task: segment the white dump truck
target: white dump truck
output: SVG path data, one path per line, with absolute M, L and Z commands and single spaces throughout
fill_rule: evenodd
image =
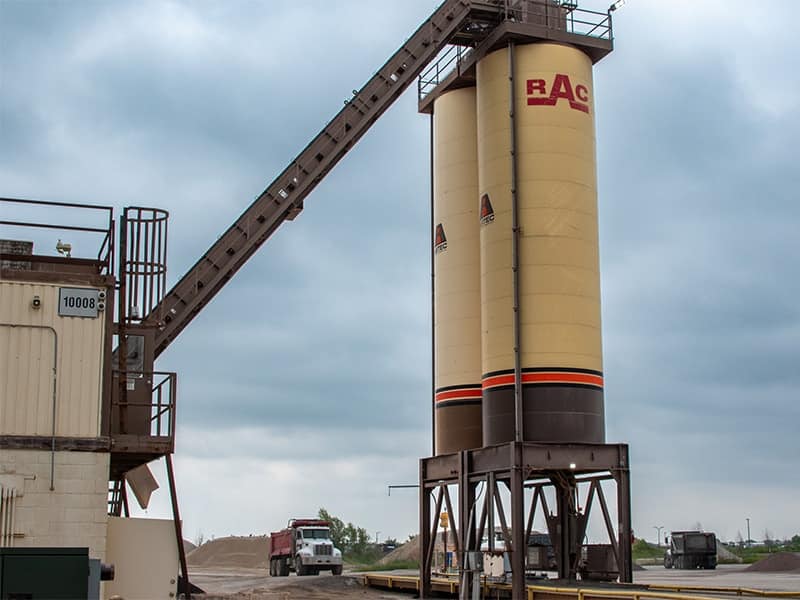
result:
M 342 575 L 342 555 L 340 549 L 335 547 L 330 535 L 330 522 L 318 519 L 291 519 L 286 529 L 271 533 L 270 544 L 270 576 L 288 576 L 291 571 L 295 571 L 298 576 L 316 575 L 325 570 L 331 571 L 333 575 Z

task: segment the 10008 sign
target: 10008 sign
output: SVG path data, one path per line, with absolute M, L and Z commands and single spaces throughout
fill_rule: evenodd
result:
M 72 308 L 95 309 L 96 307 L 97 300 L 94 298 L 75 296 L 63 296 L 63 304 L 65 308 Z
M 105 294 L 96 289 L 76 288 L 60 288 L 59 293 L 59 303 L 58 312 L 59 316 L 66 316 L 96 318 L 100 310 L 104 310 L 104 298 Z

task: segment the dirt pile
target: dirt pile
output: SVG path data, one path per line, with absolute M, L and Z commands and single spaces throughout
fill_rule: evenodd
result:
M 800 553 L 786 552 L 777 552 L 749 566 L 745 571 L 764 572 L 787 572 L 800 573 Z
M 742 563 L 743 559 L 729 551 L 725 546 L 718 542 L 717 545 L 717 558 L 719 563 Z
M 384 565 L 399 561 L 419 561 L 420 552 L 419 547 L 419 538 L 417 536 L 387 554 L 378 561 L 378 564 Z
M 268 568 L 269 562 L 269 536 L 250 536 L 248 537 L 226 537 L 209 541 L 190 552 L 187 556 L 187 561 L 190 566 L 197 567 L 226 567 L 249 568 Z
M 386 555 L 377 562 L 382 565 L 400 561 L 404 562 L 413 561 L 420 562 L 420 545 L 419 536 L 415 536 L 410 540 Z M 443 544 L 441 539 L 437 540 L 435 551 L 439 552 L 443 552 Z M 451 551 L 453 550 L 452 536 L 448 545 Z

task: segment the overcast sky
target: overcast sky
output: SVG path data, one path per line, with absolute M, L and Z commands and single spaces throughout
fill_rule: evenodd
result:
M 798 534 L 800 397 L 800 262 L 797 143 L 800 138 L 800 39 L 789 24 L 797 6 L 789 0 L 761 3 L 742 0 L 630 0 L 615 18 L 616 49 L 595 71 L 607 425 L 608 441 L 631 444 L 634 528 L 638 535 L 655 539 L 654 525 L 678 530 L 699 524 L 733 540 L 750 519 L 753 538 Z M 406 92 L 310 196 L 300 217 L 282 228 L 170 347 L 156 366 L 179 373 L 179 422 L 175 460 L 186 537 L 259 533 L 280 528 L 289 517 L 315 514 L 320 506 L 377 534 L 402 538 L 417 530 L 417 490 L 387 491 L 387 485 L 417 483 L 419 458 L 430 454 L 430 325 L 428 119 L 416 111 L 416 90 Z M 385 2 L 298 0 L 205 2 L 0 0 L 0 196 L 105 204 L 159 206 L 170 211 L 169 281 L 175 281 L 271 181 L 438 4 L 436 0 Z M 162 487 L 147 514 L 169 515 L 164 469 L 156 468 Z M 583 2 L 584 6 L 606 10 L 605 2 Z

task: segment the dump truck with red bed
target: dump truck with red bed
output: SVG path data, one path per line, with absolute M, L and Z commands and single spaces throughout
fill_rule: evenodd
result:
M 330 522 L 318 519 L 291 519 L 285 529 L 270 534 L 270 576 L 288 576 L 291 571 L 295 571 L 298 576 L 315 575 L 324 570 L 329 570 L 334 575 L 342 575 L 342 555 L 339 549 L 335 547 L 330 535 Z

